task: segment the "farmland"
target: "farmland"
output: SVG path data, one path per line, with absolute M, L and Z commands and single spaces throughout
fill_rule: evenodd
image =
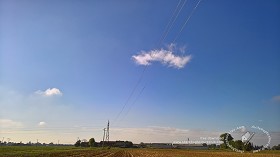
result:
M 214 150 L 195 150 L 173 149 L 126 149 L 114 148 L 110 149 L 92 148 L 86 148 L 64 147 L 37 147 L 33 146 L 21 147 L 16 147 L 9 146 L 5 147 L 0 147 L 0 157 L 13 157 L 18 156 L 27 157 L 38 156 L 42 157 L 46 156 L 51 157 L 57 157 L 55 156 L 61 157 L 65 156 L 74 157 L 85 157 L 89 156 L 96 157 L 232 157 L 230 156 L 237 157 L 267 157 L 280 157 L 280 151 L 264 151 L 254 154 L 250 153 L 246 153 L 242 154 L 230 151 Z

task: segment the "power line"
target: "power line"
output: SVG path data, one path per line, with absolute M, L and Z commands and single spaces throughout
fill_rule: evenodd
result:
M 176 20 L 182 9 L 187 1 L 188 0 L 184 0 L 182 4 L 181 5 L 182 0 L 180 0 L 177 5 L 173 12 L 172 16 L 170 17 L 169 21 L 164 30 L 163 34 L 161 36 L 159 41 L 157 45 L 159 46 L 165 39 L 170 30 L 174 24 Z M 146 64 L 145 67 L 135 87 L 138 87 L 138 86 L 142 80 L 144 74 L 148 67 Z M 139 98 L 146 86 L 147 85 L 145 85 L 137 96 L 137 97 L 134 102 L 133 102 L 131 106 L 133 106 L 136 102 L 137 99 Z M 119 113 L 117 117 L 118 118 L 123 111 L 125 107 L 128 104 L 125 104 L 122 109 L 120 113 Z M 136 89 L 134 87 L 133 92 L 129 97 L 129 99 L 127 99 L 126 103 L 128 103 L 128 101 L 134 93 Z M 124 118 L 127 115 L 131 108 L 132 107 L 130 107 L 128 111 L 125 115 Z M 152 55 L 154 55 L 153 53 Z
M 183 9 L 187 1 L 188 0 L 184 0 L 181 4 L 182 0 L 180 0 L 177 5 L 173 12 L 173 13 L 169 21 L 164 30 L 163 34 L 162 34 L 158 43 L 158 46 L 164 41 L 170 30 L 173 26 L 182 9 Z M 134 94 L 137 88 L 141 82 L 146 71 L 148 67 L 146 64 L 137 82 L 129 96 L 121 110 L 116 117 L 114 122 L 116 122 L 126 106 L 127 106 L 129 101 Z M 182 32 L 184 28 L 189 21 L 195 11 L 199 5 L 202 0 L 199 0 L 196 5 L 192 10 L 185 22 L 178 33 L 177 34 L 172 43 L 174 43 Z M 141 91 L 140 91 L 135 100 L 132 104 L 131 106 L 136 103 L 136 101 L 140 96 L 143 92 L 146 86 L 146 84 Z M 127 115 L 130 110 L 130 107 L 127 113 L 126 113 L 124 117 Z
M 177 11 L 180 5 L 182 0 L 180 0 L 177 5 L 166 27 L 165 26 L 165 30 L 160 39 L 158 43 L 158 47 L 161 44 L 167 35 L 172 26 L 170 28 L 169 26 L 171 22 L 172 24 L 173 26 L 173 24 L 177 18 L 178 15 L 185 4 L 186 2 L 186 0 L 185 0 L 183 4 L 180 8 L 178 13 L 176 14 Z M 143 78 L 144 74 L 148 67 L 147 65 L 146 65 L 143 70 L 137 82 L 131 92 L 128 98 L 125 102 L 125 103 L 122 108 L 120 112 L 117 115 L 113 122 L 113 123 L 117 123 L 116 122 L 123 111 L 124 109 L 127 105 L 129 101 L 134 94 L 137 88 L 141 82 Z M 176 15 L 175 20 L 173 20 L 175 15 Z
M 167 25 L 164 30 L 164 32 L 160 38 L 159 43 L 158 41 L 158 46 L 164 41 L 167 35 L 175 22 L 182 9 L 187 1 L 188 0 L 184 0 L 184 1 L 179 10 L 180 11 L 177 11 L 180 5 L 182 0 L 180 0 L 173 13 L 173 14 L 170 19 Z
M 172 43 L 174 43 L 180 35 L 182 32 L 184 28 L 190 19 L 197 8 L 202 0 L 199 0 L 196 5 L 192 10 L 191 12 L 185 21 L 185 22 L 178 33 L 177 34 Z
M 116 122 L 120 115 L 123 111 L 124 109 L 127 105 L 129 101 L 133 95 L 138 86 L 142 80 L 145 72 L 147 68 L 147 66 L 145 66 L 138 80 L 129 96 L 122 108 L 120 112 L 118 114 L 115 119 L 116 120 L 112 122 Z
M 121 120 L 122 120 L 126 117 L 130 110 L 131 110 L 132 106 L 134 106 L 136 102 L 143 92 L 146 87 L 146 86 L 145 84 L 139 93 L 134 101 L 130 106 L 128 110 L 124 116 Z

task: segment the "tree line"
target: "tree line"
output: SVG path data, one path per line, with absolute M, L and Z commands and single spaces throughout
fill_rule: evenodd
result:
M 90 138 L 89 141 L 85 140 L 85 138 L 82 142 L 80 139 L 76 141 L 77 142 L 73 145 L 76 147 L 93 147 L 97 146 L 97 143 L 96 143 L 94 138 Z
M 96 142 L 94 138 L 90 138 L 88 141 L 85 139 L 81 141 L 80 139 L 76 141 L 77 142 L 73 145 L 76 147 L 104 147 L 102 146 L 109 147 L 114 147 L 127 148 L 131 148 L 133 147 L 133 143 L 130 141 L 106 141 Z

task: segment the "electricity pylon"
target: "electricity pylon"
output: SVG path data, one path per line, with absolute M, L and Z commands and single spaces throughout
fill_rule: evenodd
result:
M 109 119 L 108 121 L 107 128 L 105 128 L 103 129 L 104 133 L 103 136 L 103 140 L 102 147 L 104 147 L 104 144 L 106 140 L 107 143 L 109 147 Z M 105 137 L 105 141 L 104 140 Z
M 106 132 L 106 140 L 109 144 L 109 119 L 108 122 Z

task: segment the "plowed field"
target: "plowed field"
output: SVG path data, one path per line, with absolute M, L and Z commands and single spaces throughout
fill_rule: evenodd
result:
M 235 152 L 230 151 L 212 150 L 195 150 L 173 149 L 119 149 L 111 148 L 113 149 L 90 148 L 86 148 L 60 147 L 11 147 L 8 146 L 4 147 L 0 147 L 0 157 L 30 157 L 34 156 L 41 157 L 96 157 L 280 157 L 280 151 L 263 151 L 255 154 L 251 153 L 243 153 L 243 154 Z

